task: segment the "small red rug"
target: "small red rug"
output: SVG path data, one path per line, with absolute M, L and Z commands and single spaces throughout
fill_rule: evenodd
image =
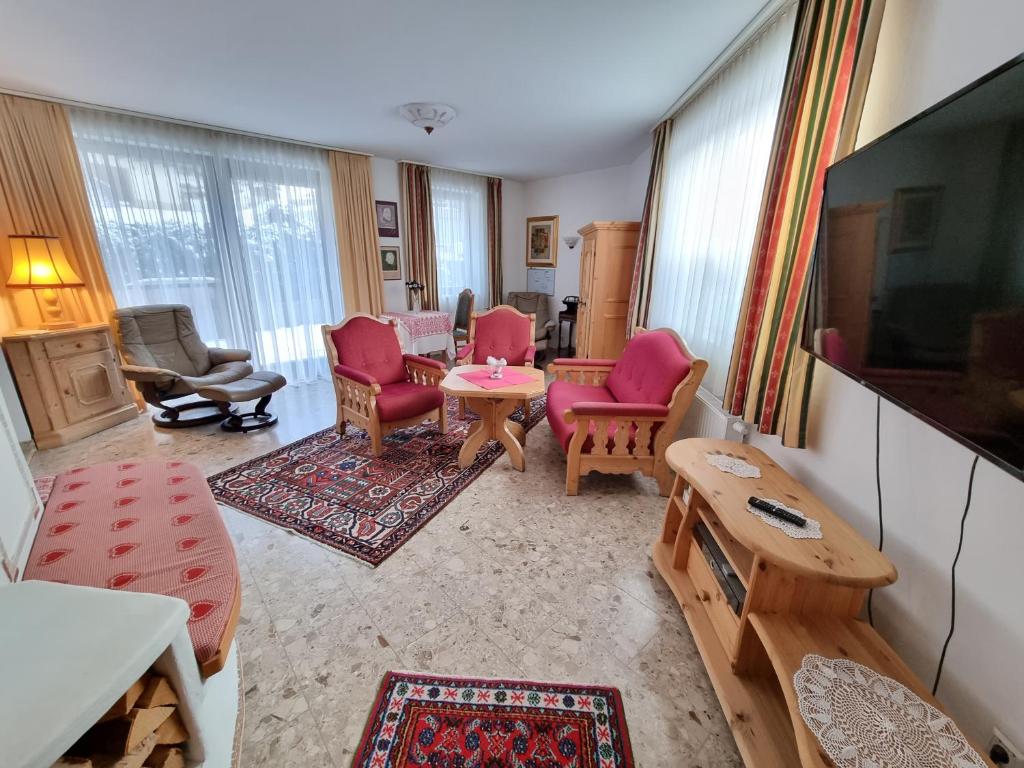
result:
M 468 411 L 465 419 L 458 419 L 456 399 L 448 398 L 448 434 L 441 435 L 434 421 L 404 429 L 385 437 L 382 455 L 374 458 L 367 433 L 349 424 L 344 437 L 329 428 L 208 478 L 214 496 L 220 502 L 376 566 L 392 554 L 506 451 L 497 441 L 487 442 L 471 466 L 460 470 L 457 456 L 475 415 Z M 545 417 L 545 400 L 543 396 L 532 401 L 530 418 L 524 426 L 528 431 Z M 523 424 L 522 408 L 510 417 Z
M 440 768 L 631 768 L 634 764 L 620 694 L 616 688 L 507 680 L 470 679 L 390 672 L 384 678 L 353 763 L 354 768 L 405 768 L 410 765 Z

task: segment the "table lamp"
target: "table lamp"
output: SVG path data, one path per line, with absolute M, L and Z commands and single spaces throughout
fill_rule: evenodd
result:
M 68 262 L 58 237 L 41 235 L 10 235 L 9 240 L 12 259 L 11 273 L 6 282 L 7 287 L 40 289 L 39 294 L 44 317 L 43 328 L 52 330 L 73 327 L 77 324 L 73 321 L 65 320 L 56 288 L 79 287 L 85 285 Z

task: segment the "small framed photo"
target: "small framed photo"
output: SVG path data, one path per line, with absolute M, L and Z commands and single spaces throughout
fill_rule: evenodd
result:
M 557 266 L 558 216 L 537 216 L 527 218 L 526 245 L 527 243 L 526 262 L 526 267 L 546 267 L 553 268 Z
M 380 246 L 380 253 L 383 276 L 384 280 L 400 280 L 402 276 L 400 253 L 400 246 Z
M 943 187 L 939 186 L 899 188 L 895 190 L 893 199 L 889 249 L 891 253 L 927 250 L 933 245 L 942 197 Z
M 398 212 L 398 206 L 396 202 L 384 201 L 375 201 L 376 218 L 378 229 L 378 233 L 380 237 L 399 237 Z

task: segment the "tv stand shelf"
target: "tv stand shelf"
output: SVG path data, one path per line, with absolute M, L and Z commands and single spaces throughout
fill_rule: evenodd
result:
M 868 590 L 895 582 L 896 572 L 890 561 L 812 494 L 755 447 L 722 440 L 692 439 L 676 442 L 667 449 L 666 459 L 677 475 L 667 505 L 662 535 L 652 548 L 655 565 L 679 602 L 746 765 L 751 768 L 823 768 L 832 764 L 801 717 L 792 680 L 806 653 L 832 658 L 847 657 L 901 682 L 939 710 L 943 709 L 875 630 L 858 618 Z M 783 500 L 821 523 L 823 539 L 793 539 L 746 511 L 746 500 L 750 495 Z M 738 612 L 732 607 L 694 529 L 699 525 L 710 535 L 747 593 Z M 714 468 L 705 459 L 707 453 L 722 453 L 741 458 L 761 468 L 760 479 L 743 479 Z

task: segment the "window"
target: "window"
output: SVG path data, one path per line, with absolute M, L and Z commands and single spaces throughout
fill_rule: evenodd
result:
M 791 6 L 760 31 L 712 77 L 708 84 L 675 115 L 665 161 L 663 191 L 656 236 L 649 327 L 672 327 L 680 333 L 694 352 L 707 359 L 710 365 L 702 385 L 720 400 L 724 394 L 740 306 L 756 228 L 793 31 L 794 13 Z
M 118 306 L 181 302 L 192 308 L 201 337 L 210 345 L 248 348 L 253 351 L 254 365 L 279 371 L 296 384 L 329 375 L 319 326 L 344 317 L 327 158 L 320 150 L 76 108 L 70 114 L 103 258 Z
M 488 298 L 487 201 L 487 181 L 485 177 L 432 168 L 430 176 L 440 310 L 454 313 L 459 293 L 469 287 L 476 295 L 476 309 L 486 309 Z

